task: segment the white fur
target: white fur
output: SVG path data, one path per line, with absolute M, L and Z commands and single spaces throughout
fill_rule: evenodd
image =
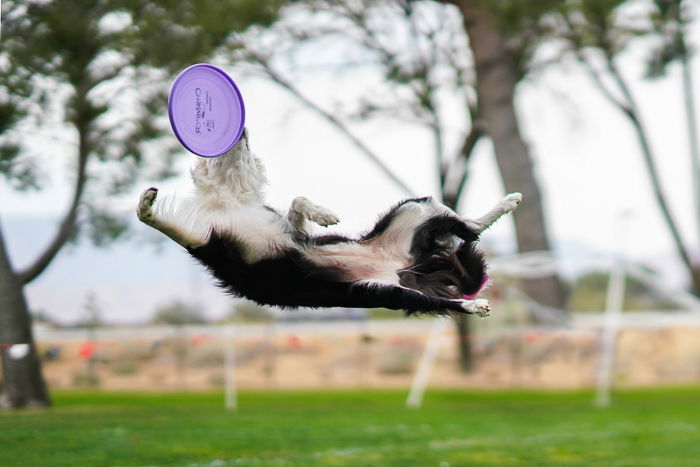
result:
M 339 218 L 329 210 L 313 203 L 305 197 L 298 197 L 293 200 L 287 215 L 287 220 L 298 230 L 308 234 L 308 224 L 305 220 L 309 220 L 323 226 L 333 225 L 339 223 Z
M 475 220 L 469 219 L 464 219 L 468 226 L 478 234 L 481 233 L 496 222 L 501 217 L 506 214 L 515 210 L 519 205 L 522 200 L 522 194 L 516 192 L 507 195 L 495 206 L 483 216 Z
M 490 315 L 490 305 L 488 301 L 484 299 L 476 299 L 472 300 L 464 299 L 462 301 L 464 310 L 470 313 L 475 314 L 481 317 L 485 317 Z
M 195 192 L 193 196 L 184 200 L 178 205 L 164 201 L 156 211 L 157 218 L 166 225 L 177 225 L 184 236 L 195 240 L 195 246 L 205 244 L 212 230 L 216 230 L 233 236 L 248 247 L 243 256 L 249 262 L 272 256 L 281 249 L 294 247 L 291 237 L 284 233 L 286 229 L 285 220 L 264 207 L 264 187 L 267 183 L 266 173 L 261 161 L 250 152 L 247 145 L 247 134 L 243 143 L 239 144 L 227 154 L 212 158 L 200 158 L 191 171 Z
M 345 281 L 356 282 L 364 280 L 386 284 L 399 285 L 398 271 L 407 267 L 409 262 L 408 251 L 395 251 L 369 242 L 367 243 L 342 243 L 309 247 L 305 249 L 307 255 L 313 262 L 322 266 L 334 266 L 346 271 Z

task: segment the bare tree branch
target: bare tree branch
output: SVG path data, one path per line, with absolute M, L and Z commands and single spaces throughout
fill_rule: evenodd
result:
M 288 80 L 275 71 L 265 58 L 258 55 L 253 55 L 253 59 L 260 65 L 269 78 L 293 95 L 308 108 L 319 114 L 352 142 L 360 151 L 364 155 L 398 188 L 407 195 L 412 197 L 416 196 L 415 192 L 406 184 L 370 149 L 356 136 L 352 133 L 348 127 L 340 120 L 336 116 L 322 108 L 310 99 Z
M 606 63 L 609 71 L 620 88 L 627 101 L 628 110 L 626 114 L 635 129 L 649 177 L 652 184 L 654 195 L 663 217 L 671 234 L 678 253 L 691 276 L 694 277 L 694 267 L 686 246 L 677 227 L 677 223 L 673 217 L 664 193 L 655 163 L 655 159 L 651 145 L 634 97 L 626 81 L 617 67 L 611 55 L 606 54 Z
M 576 31 L 576 27 L 570 17 L 565 14 L 562 18 L 567 28 L 567 38 L 571 43 L 573 47 L 573 52 L 575 57 L 583 67 L 584 71 L 588 74 L 593 83 L 610 103 L 625 113 L 629 112 L 627 105 L 624 101 L 617 98 L 604 82 L 599 72 L 595 68 L 584 52 L 585 47 L 581 35 Z
M 692 14 L 689 9 L 691 3 L 684 0 L 675 0 L 669 5 L 672 19 L 672 35 L 681 68 L 682 83 L 688 140 L 689 154 L 691 170 L 691 184 L 693 192 L 693 205 L 695 213 L 696 229 L 700 229 L 700 141 L 698 135 L 698 126 L 695 94 L 693 84 L 694 82 L 691 63 L 692 53 L 688 41 L 690 32 L 688 27 L 692 20 Z M 700 234 L 700 230 L 696 230 L 696 234 Z
M 435 41 L 430 42 L 431 47 L 429 51 L 424 51 L 421 46 L 418 38 L 422 36 L 419 31 L 414 12 L 414 8 L 410 2 L 406 2 L 402 9 L 411 32 L 410 37 L 411 43 L 418 61 L 419 66 L 415 73 L 420 80 L 422 85 L 423 90 L 415 90 L 416 94 L 425 96 L 423 104 L 431 119 L 430 127 L 433 137 L 435 160 L 439 182 L 440 192 L 444 195 L 448 167 L 444 155 L 444 147 L 442 126 L 440 116 L 436 105 L 434 93 L 434 87 L 430 81 L 430 70 L 435 67 L 437 51 Z
M 468 161 L 475 149 L 476 145 L 486 133 L 483 124 L 478 121 L 474 121 L 471 129 L 467 136 L 459 153 L 458 157 L 466 161 Z M 454 194 L 454 197 L 458 204 L 465 187 L 468 177 L 468 169 L 466 164 L 464 164 L 464 171 L 462 174 Z M 458 207 L 455 204 L 455 209 Z
M 76 224 L 78 210 L 82 197 L 87 178 L 86 173 L 87 162 L 89 154 L 87 150 L 84 133 L 81 133 L 78 154 L 78 159 L 77 174 L 73 197 L 70 205 L 60 224 L 59 228 L 53 239 L 46 248 L 31 265 L 16 274 L 21 285 L 27 284 L 32 281 L 42 273 L 55 257 L 66 242 L 70 239 L 74 232 Z
M 589 76 L 593 83 L 610 103 L 626 114 L 630 113 L 629 105 L 622 100 L 618 99 L 603 81 L 602 77 L 582 51 L 576 49 L 575 55 L 580 64 L 583 66 L 584 70 Z
M 694 283 L 699 279 L 687 249 L 678 229 L 663 191 L 655 162 L 655 157 L 635 98 L 629 85 L 616 64 L 614 55 L 607 41 L 600 40 L 597 47 L 602 53 L 605 62 L 606 72 L 612 79 L 622 97 L 617 99 L 611 90 L 605 85 L 600 74 L 594 67 L 583 51 L 583 43 L 581 39 L 576 33 L 573 24 L 569 18 L 565 16 L 564 21 L 569 29 L 570 35 L 569 39 L 573 46 L 575 56 L 589 76 L 596 87 L 610 103 L 627 117 L 634 129 L 639 143 L 644 163 L 651 182 L 654 195 L 662 216 L 671 235 L 677 251 L 692 280 L 697 288 L 699 284 Z

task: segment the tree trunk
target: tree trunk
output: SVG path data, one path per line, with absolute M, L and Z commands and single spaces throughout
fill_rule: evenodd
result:
M 42 377 L 40 360 L 33 340 L 30 315 L 24 295 L 22 286 L 12 268 L 6 249 L 3 236 L 0 229 L 0 354 L 2 361 L 2 372 L 4 383 L 0 393 L 0 407 L 19 408 L 23 407 L 50 406 L 50 401 L 46 385 Z M 29 344 L 29 352 L 19 358 L 11 356 L 9 350 L 12 344 Z
M 514 93 L 519 77 L 513 57 L 504 36 L 498 29 L 494 15 L 485 7 L 480 6 L 475 0 L 462 0 L 455 2 L 461 11 L 473 56 L 476 74 L 476 87 L 480 111 L 486 125 L 486 131 L 493 143 L 496 159 L 506 192 L 521 192 L 524 196 L 523 202 L 514 214 L 514 220 L 519 252 L 546 251 L 550 249 L 539 187 L 537 183 L 528 149 L 521 136 L 514 106 Z M 522 280 L 525 293 L 540 304 L 559 309 L 565 309 L 566 302 L 563 284 L 557 274 L 548 277 Z
M 471 318 L 466 315 L 457 315 L 454 319 L 457 336 L 457 346 L 459 370 L 464 373 L 471 373 L 475 367 L 472 342 Z
M 467 315 L 454 315 L 454 321 L 456 328 L 457 343 L 458 361 L 460 370 L 465 373 L 473 371 L 475 366 L 474 361 L 471 330 L 471 318 Z M 457 210 L 458 198 L 455 198 L 443 192 L 442 197 L 443 204 L 456 211 Z

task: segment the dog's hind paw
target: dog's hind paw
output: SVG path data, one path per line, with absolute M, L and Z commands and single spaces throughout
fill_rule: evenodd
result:
M 159 189 L 151 187 L 146 190 L 141 194 L 137 209 L 137 216 L 139 220 L 144 221 L 152 220 L 155 216 L 152 208 L 157 196 L 158 190 Z
M 507 195 L 502 201 L 506 204 L 506 208 L 508 212 L 514 211 L 518 207 L 521 202 L 523 198 L 523 194 L 516 192 Z
M 466 312 L 471 314 L 475 314 L 481 317 L 486 317 L 490 315 L 490 305 L 488 301 L 484 299 L 478 299 L 474 300 L 462 300 L 462 306 Z

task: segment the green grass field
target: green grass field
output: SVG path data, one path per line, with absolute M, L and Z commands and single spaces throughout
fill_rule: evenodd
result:
M 243 392 L 238 411 L 224 412 L 220 393 L 137 393 L 55 392 L 55 407 L 48 411 L 0 412 L 0 466 L 161 466 L 165 465 L 202 466 L 466 466 L 478 465 L 679 466 L 700 466 L 700 388 L 629 390 L 617 394 L 613 408 L 592 408 L 590 392 L 431 390 L 421 411 L 404 408 L 404 391 L 309 391 Z

